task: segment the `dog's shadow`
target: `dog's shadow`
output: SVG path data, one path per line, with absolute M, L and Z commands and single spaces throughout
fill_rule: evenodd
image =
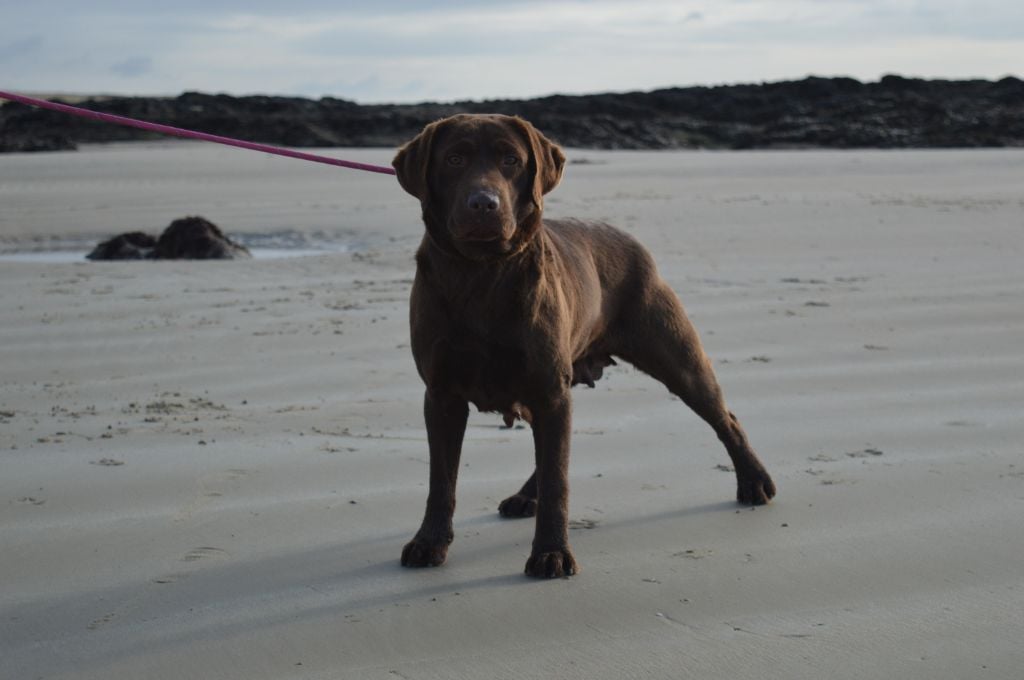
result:
M 455 523 L 456 534 L 484 527 L 497 533 L 499 541 L 477 543 L 461 541 L 451 563 L 440 568 L 409 569 L 399 566 L 398 553 L 410 535 L 406 530 L 345 541 L 317 548 L 268 557 L 206 564 L 200 568 L 186 569 L 171 582 L 154 579 L 97 591 L 58 594 L 8 609 L 9 620 L 49 620 L 52 638 L 73 641 L 86 635 L 97 644 L 78 647 L 86 658 L 96 648 L 97 662 L 130 657 L 144 648 L 154 651 L 181 651 L 198 639 L 222 639 L 268 629 L 297 620 L 327 626 L 339 626 L 391 607 L 403 607 L 476 592 L 538 587 L 545 582 L 525 577 L 520 567 L 532 535 L 532 518 L 522 522 L 500 518 L 496 512 L 471 516 Z M 599 523 L 595 529 L 616 530 L 703 514 L 735 511 L 736 504 L 723 501 Z M 509 569 L 480 576 L 482 565 L 492 566 L 496 550 L 501 550 Z M 11 627 L 9 644 L 29 644 L 30 630 Z M 505 540 L 518 527 L 525 530 L 521 540 L 511 543 Z M 146 634 L 155 626 L 166 631 L 157 637 Z M 103 625 L 86 628 L 86 623 L 101 620 Z M 78 656 L 76 662 L 89 663 L 89 659 Z

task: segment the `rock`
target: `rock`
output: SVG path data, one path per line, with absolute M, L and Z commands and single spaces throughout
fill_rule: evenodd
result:
M 457 112 L 521 114 L 565 147 L 610 149 L 737 148 L 892 148 L 1024 146 L 1024 81 L 1012 76 L 997 80 L 927 80 L 888 75 L 876 82 L 863 83 L 851 78 L 810 77 L 795 81 L 574 96 L 557 95 L 527 100 L 498 100 L 400 105 L 363 105 L 341 99 L 258 96 L 237 97 L 190 92 L 170 98 L 111 97 L 90 99 L 81 104 L 85 108 L 259 142 L 300 147 L 332 146 L 395 147 L 413 137 L 429 122 Z M 11 103 L 0 106 L 0 150 L 63 148 L 76 143 L 162 138 L 157 134 Z
M 231 240 L 215 225 L 202 217 L 192 216 L 174 220 L 158 238 L 141 232 L 131 232 L 122 234 L 100 243 L 86 257 L 91 260 L 186 259 L 249 259 L 251 255 L 247 248 Z
M 97 245 L 85 258 L 92 260 L 135 260 L 151 258 L 158 239 L 142 232 L 129 232 L 114 237 Z
M 201 217 L 194 216 L 174 220 L 159 237 L 152 255 L 152 259 L 251 259 L 251 253 L 243 246 L 232 241 L 216 225 Z
M 0 133 L 0 152 L 27 152 L 76 150 L 77 146 L 66 137 L 59 134 L 6 132 Z

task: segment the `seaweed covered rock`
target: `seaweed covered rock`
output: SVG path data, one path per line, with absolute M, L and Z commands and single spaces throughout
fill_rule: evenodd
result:
M 243 246 L 233 241 L 222 232 L 216 225 L 202 217 L 192 216 L 174 220 L 159 237 L 152 255 L 153 259 L 246 259 L 251 257 L 251 253 Z
M 68 151 L 77 149 L 76 144 L 62 134 L 38 133 L 13 131 L 15 132 L 0 132 L 0 153 L 34 152 L 47 151 Z
M 1024 81 L 1011 76 L 998 80 L 928 80 L 889 75 L 873 83 L 848 78 L 807 77 L 802 80 L 716 86 L 675 87 L 650 91 L 577 95 L 555 95 L 532 99 L 405 104 L 363 104 L 329 97 L 316 100 L 292 97 L 222 95 L 188 92 L 176 97 L 98 97 L 80 103 L 84 108 L 265 143 L 302 147 L 347 146 L 392 147 L 406 142 L 431 121 L 459 112 L 516 114 L 526 118 L 563 147 L 629 149 L 712 148 L 904 148 L 1024 146 Z M 161 138 L 157 133 L 98 122 L 11 102 L 0 106 L 0 152 L 69 147 L 75 144 Z
M 252 256 L 247 248 L 233 241 L 214 224 L 202 217 L 190 216 L 174 220 L 158 238 L 141 232 L 128 232 L 102 242 L 85 257 L 91 260 L 186 259 L 247 259 Z
M 150 235 L 142 232 L 128 232 L 101 242 L 85 257 L 90 260 L 135 260 L 151 258 L 158 239 Z

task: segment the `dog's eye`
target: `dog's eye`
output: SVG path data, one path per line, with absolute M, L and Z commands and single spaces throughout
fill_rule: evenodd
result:
M 520 161 L 519 157 L 513 154 L 506 154 L 503 158 L 503 165 L 508 166 L 514 166 L 519 165 Z
M 464 161 L 464 156 L 457 154 L 450 154 L 447 158 L 447 163 L 451 166 L 459 166 L 463 165 Z

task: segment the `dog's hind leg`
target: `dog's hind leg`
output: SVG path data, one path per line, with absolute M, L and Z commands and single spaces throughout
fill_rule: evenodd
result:
M 767 503 L 776 493 L 774 483 L 748 442 L 746 435 L 737 418 L 727 409 L 719 385 L 696 332 L 674 292 L 662 281 L 653 281 L 644 293 L 642 302 L 633 306 L 622 321 L 617 351 L 612 351 L 661 382 L 713 428 L 732 460 L 737 480 L 737 499 L 740 503 L 758 505 Z
M 521 518 L 535 516 L 537 507 L 537 495 L 536 472 L 535 470 L 519 491 L 501 502 L 498 509 L 501 516 L 507 518 Z

